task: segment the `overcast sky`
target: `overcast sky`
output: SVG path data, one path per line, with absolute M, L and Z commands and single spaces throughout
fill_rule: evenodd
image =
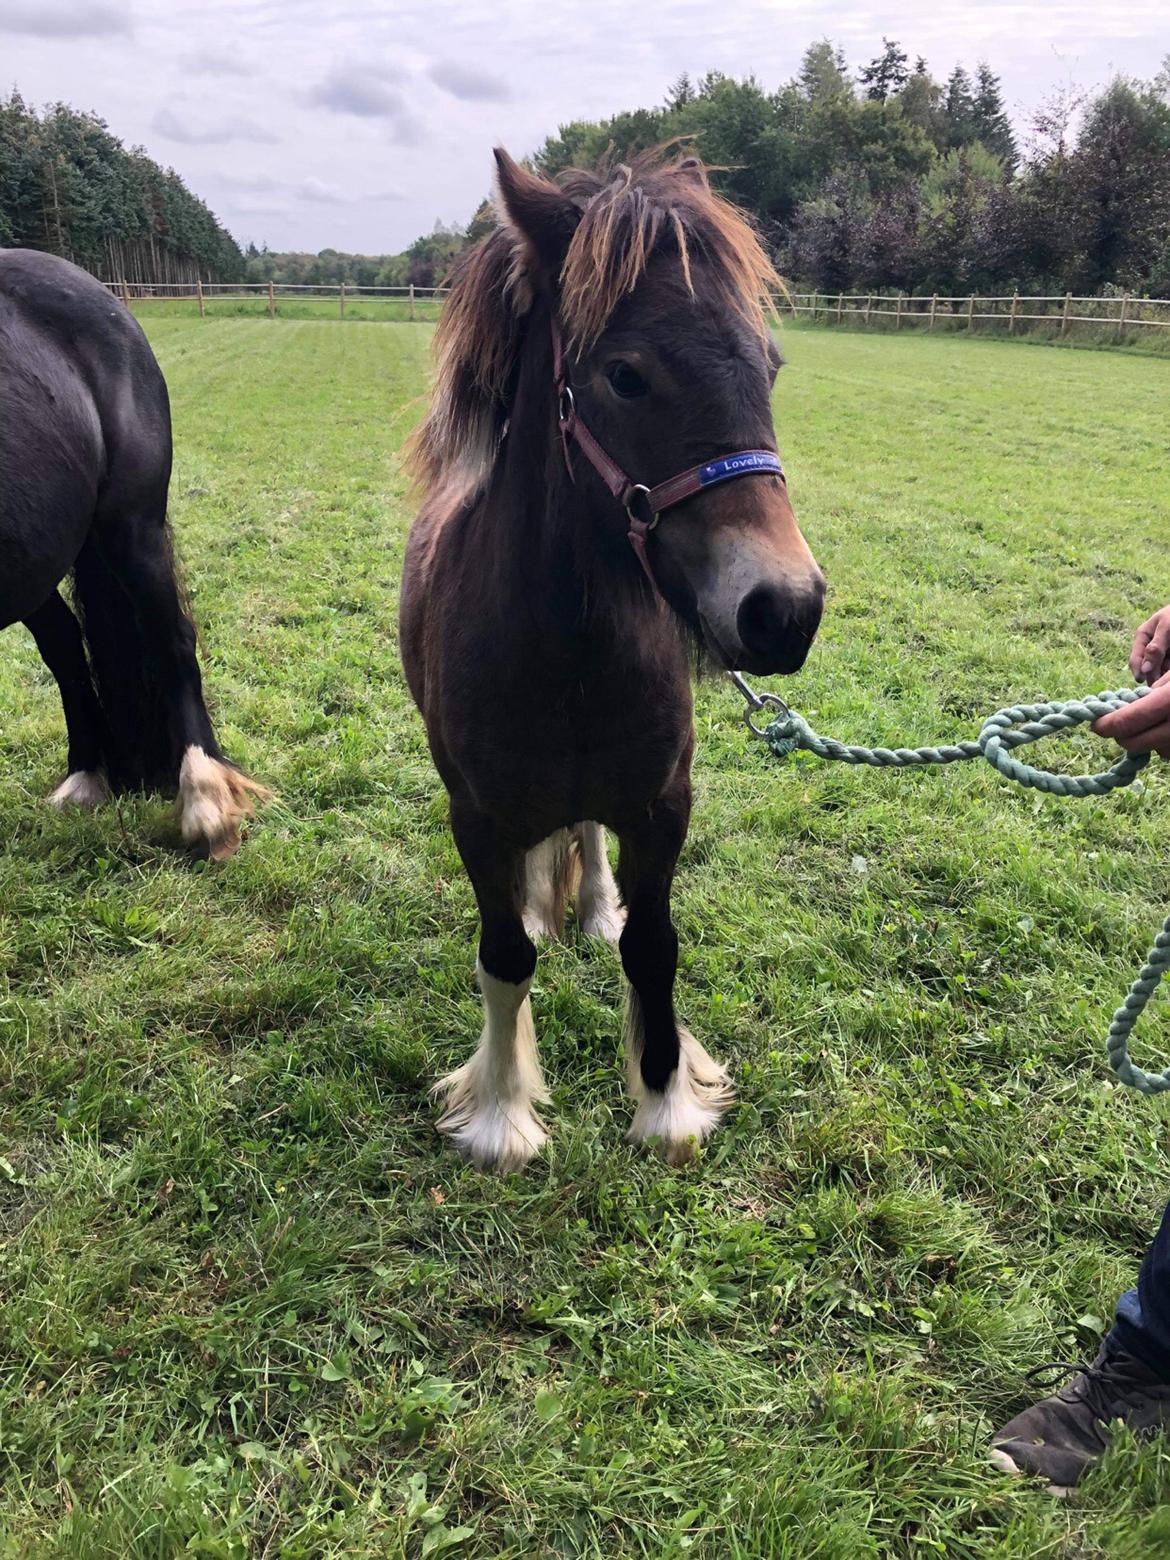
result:
M 536 0 L 401 0 L 188 0 L 0 0 L 0 88 L 14 85 L 34 104 L 59 99 L 100 114 L 118 136 L 176 169 L 239 238 L 279 248 L 396 252 L 437 220 L 465 221 L 489 186 L 494 141 L 523 156 L 568 120 L 658 103 L 680 71 L 754 75 L 769 89 L 792 77 L 807 43 L 825 35 L 842 45 L 853 68 L 878 52 L 883 33 L 926 57 L 936 77 L 985 57 L 1002 77 L 1007 105 L 1018 125 L 1033 105 L 1059 84 L 1097 85 L 1117 71 L 1148 79 L 1170 47 L 1170 0 L 1032 0 L 892 0 L 883 7 L 812 0 Z

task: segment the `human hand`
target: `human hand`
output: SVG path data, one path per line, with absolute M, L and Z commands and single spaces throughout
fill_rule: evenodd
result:
M 1136 633 L 1129 662 L 1130 671 L 1136 680 L 1152 684 L 1170 670 L 1170 605 L 1166 605 L 1141 625 Z
M 1163 758 L 1170 759 L 1170 671 L 1154 682 L 1149 694 L 1097 720 L 1091 729 L 1098 735 L 1115 740 L 1130 753 L 1155 751 Z M 1159 615 L 1166 618 L 1170 630 L 1170 607 Z

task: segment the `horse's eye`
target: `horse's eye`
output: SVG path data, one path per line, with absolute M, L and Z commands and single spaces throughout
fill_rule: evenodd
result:
M 628 362 L 617 360 L 608 365 L 606 374 L 611 387 L 618 396 L 624 399 L 633 399 L 647 394 L 650 388 L 646 380 Z

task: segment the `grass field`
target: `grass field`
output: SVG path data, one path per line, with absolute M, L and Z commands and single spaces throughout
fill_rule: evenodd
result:
M 429 327 L 174 318 L 147 322 L 174 397 L 178 459 L 172 507 L 225 746 L 280 793 L 233 862 L 213 868 L 179 854 L 164 802 L 144 799 L 79 820 L 42 807 L 65 755 L 59 700 L 22 629 L 4 635 L 0 698 L 0 1554 L 23 1557 L 557 1555 L 1138 1557 L 1170 1552 L 1170 1449 L 1122 1443 L 1067 1504 L 984 1468 L 986 1433 L 1031 1396 L 1022 1373 L 1042 1361 L 1092 1352 L 1167 1195 L 1165 1107 L 1111 1088 L 1099 1037 L 1170 896 L 1170 802 L 1164 768 L 1115 799 L 1071 804 L 1012 789 L 982 768 L 896 776 L 769 759 L 745 737 L 729 686 L 700 691 L 696 814 L 677 889 L 681 1011 L 738 1078 L 740 1101 L 700 1161 L 675 1173 L 625 1147 L 617 959 L 604 946 L 566 944 L 541 956 L 533 1005 L 553 1094 L 551 1151 L 523 1176 L 487 1180 L 460 1166 L 435 1135 L 427 1085 L 466 1053 L 477 1031 L 473 905 L 395 652 L 396 583 L 410 507 L 398 455 L 425 388 Z M 855 740 L 914 743 L 970 734 L 1000 704 L 1118 685 L 1134 623 L 1170 596 L 1167 361 L 1005 344 L 788 329 L 776 412 L 799 515 L 832 584 L 822 639 L 788 696 L 824 730 Z M 1138 1034 L 1140 1060 L 1168 1050 L 1164 1000 Z M 1044 756 L 1096 768 L 1101 746 L 1085 734 Z

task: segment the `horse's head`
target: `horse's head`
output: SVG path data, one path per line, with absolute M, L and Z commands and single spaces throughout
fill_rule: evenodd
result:
M 781 360 L 761 308 L 761 297 L 778 282 L 754 234 L 736 211 L 712 193 L 696 159 L 619 168 L 609 179 L 572 173 L 559 186 L 534 176 L 498 151 L 500 202 L 516 243 L 511 281 L 518 307 L 538 319 L 545 302 L 565 342 L 565 371 L 577 417 L 616 467 L 647 488 L 736 451 L 775 451 L 770 392 Z M 825 582 L 795 521 L 783 477 L 757 473 L 702 489 L 665 511 L 646 543 L 655 579 L 670 605 L 701 634 L 723 664 L 756 673 L 795 671 L 803 664 L 821 618 Z M 622 507 L 611 495 L 598 506 L 620 536 L 629 524 Z M 579 482 L 596 480 L 578 457 Z

